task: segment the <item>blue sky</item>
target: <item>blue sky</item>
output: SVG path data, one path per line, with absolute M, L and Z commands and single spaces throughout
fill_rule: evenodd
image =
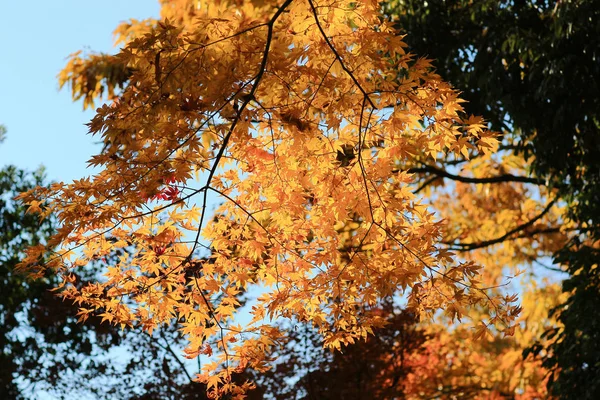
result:
M 112 32 L 119 22 L 133 18 L 141 19 L 159 16 L 159 5 L 157 0 L 105 0 L 100 2 L 81 0 L 64 0 L 38 1 L 0 1 L 0 40 L 2 51 L 0 58 L 0 123 L 8 128 L 7 138 L 0 146 L 0 168 L 8 164 L 32 170 L 44 164 L 48 178 L 57 181 L 70 181 L 90 174 L 90 170 L 86 170 L 86 161 L 100 150 L 98 139 L 86 134 L 88 128 L 83 125 L 93 117 L 93 110 L 82 111 L 82 103 L 72 103 L 69 89 L 58 90 L 57 75 L 65 64 L 68 55 L 80 49 L 107 52 L 114 52 Z

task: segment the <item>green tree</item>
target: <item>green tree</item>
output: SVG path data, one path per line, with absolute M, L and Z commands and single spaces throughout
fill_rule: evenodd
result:
M 204 391 L 198 384 L 193 385 L 181 359 L 176 353 L 184 338 L 173 329 L 165 328 L 158 331 L 151 337 L 139 331 L 123 331 L 92 316 L 86 324 L 77 323 L 77 308 L 69 302 L 63 301 L 52 292 L 58 283 L 58 276 L 49 273 L 34 282 L 14 270 L 25 247 L 45 242 L 54 229 L 55 223 L 52 218 L 41 221 L 34 215 L 26 213 L 26 207 L 12 199 L 19 193 L 47 183 L 42 169 L 32 172 L 24 171 L 12 165 L 0 169 L 0 294 L 0 399 L 34 398 L 40 390 L 60 398 L 78 396 L 109 399 L 114 398 L 131 399 L 204 398 Z M 100 264 L 90 266 L 83 276 L 81 284 L 97 275 Z M 0 125 L 0 135 L 7 131 Z
M 17 398 L 21 393 L 15 381 L 16 375 L 20 375 L 26 365 L 35 364 L 35 359 L 32 355 L 39 355 L 41 351 L 40 343 L 35 340 L 19 340 L 21 324 L 26 312 L 33 324 L 55 337 L 60 335 L 54 320 L 45 321 L 44 317 L 51 304 L 59 306 L 57 311 L 64 311 L 52 296 L 46 295 L 46 289 L 50 288 L 48 280 L 31 283 L 12 270 L 19 260 L 24 247 L 42 241 L 50 234 L 52 227 L 50 219 L 40 224 L 35 216 L 25 214 L 25 208 L 11 199 L 21 191 L 43 183 L 43 171 L 28 173 L 9 165 L 0 171 L 0 290 L 2 294 L 0 308 L 0 362 L 2 366 L 0 376 L 0 395 L 4 398 Z
M 407 42 L 415 53 L 428 55 L 435 60 L 438 73 L 462 91 L 468 112 L 484 116 L 495 130 L 514 139 L 513 151 L 533 158 L 532 171 L 550 186 L 558 189 L 560 199 L 568 204 L 568 216 L 576 225 L 579 231 L 572 241 L 555 255 L 555 259 L 570 276 L 564 283 L 564 291 L 570 293 L 569 300 L 554 310 L 554 314 L 563 325 L 565 329 L 547 331 L 546 336 L 556 340 L 545 352 L 544 365 L 555 371 L 548 385 L 555 395 L 564 398 L 596 398 L 600 390 L 600 325 L 591 317 L 600 304 L 598 269 L 598 242 L 600 238 L 600 73 L 600 5 L 598 1 L 580 0 L 562 1 L 506 0 L 427 0 L 393 0 L 386 5 L 388 13 L 404 31 L 410 32 Z M 532 349 L 538 351 L 544 347 L 539 345 Z

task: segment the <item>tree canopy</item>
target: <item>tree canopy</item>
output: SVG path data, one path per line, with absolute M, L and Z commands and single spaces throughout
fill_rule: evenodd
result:
M 252 375 L 262 390 L 287 396 L 282 380 L 299 364 L 294 340 L 348 352 L 329 356 L 314 354 L 321 376 L 312 367 L 295 374 L 308 396 L 336 397 L 355 389 L 324 386 L 324 380 L 352 376 L 358 392 L 378 390 L 381 396 L 432 397 L 544 397 L 546 373 L 540 360 L 520 355 L 525 348 L 553 343 L 541 333 L 557 326 L 547 312 L 564 300 L 556 284 L 542 281 L 536 265 L 566 246 L 581 230 L 588 192 L 587 146 L 577 136 L 552 150 L 583 157 L 566 184 L 559 172 L 573 158 L 564 156 L 551 165 L 539 155 L 548 140 L 535 127 L 522 103 L 506 105 L 487 97 L 514 85 L 531 96 L 520 73 L 504 81 L 495 62 L 492 77 L 501 87 L 459 86 L 476 78 L 468 62 L 479 63 L 484 52 L 470 44 L 444 47 L 443 27 L 456 21 L 444 21 L 437 33 L 428 35 L 440 13 L 456 12 L 475 25 L 466 3 L 390 2 L 385 11 L 398 15 L 409 36 L 399 35 L 398 22 L 385 17 L 379 4 L 365 1 L 163 1 L 160 20 L 128 21 L 114 31 L 122 48 L 117 54 L 74 54 L 59 78 L 86 107 L 101 103 L 88 129 L 103 140 L 103 150 L 89 161 L 100 172 L 81 180 L 32 189 L 21 196 L 33 214 L 56 218 L 61 225 L 47 243 L 29 248 L 21 267 L 38 276 L 58 276 L 60 296 L 79 305 L 79 320 L 97 317 L 125 329 L 140 328 L 156 337 L 168 329 L 171 341 L 185 342 L 185 354 L 201 363 L 197 377 L 211 397 L 242 397 L 254 384 L 245 378 Z M 509 6 L 494 9 L 488 0 L 472 10 L 496 10 L 505 19 L 519 11 Z M 87 280 L 83 275 L 90 263 L 103 265 L 103 274 Z M 410 53 L 411 49 L 446 62 L 437 74 L 431 60 Z M 356 366 L 352 351 L 368 355 L 368 363 Z M 490 40 L 485 26 L 479 36 L 463 35 L 470 40 Z M 440 56 L 417 45 L 434 42 Z M 509 67 L 514 70 L 514 58 L 501 58 Z M 443 77 L 464 91 L 461 95 Z M 523 292 L 520 308 L 516 290 Z M 181 366 L 176 374 L 188 374 Z

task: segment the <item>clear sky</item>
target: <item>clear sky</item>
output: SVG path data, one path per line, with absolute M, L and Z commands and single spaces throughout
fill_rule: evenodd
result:
M 49 179 L 57 181 L 70 181 L 90 174 L 86 168 L 86 161 L 100 150 L 98 139 L 86 134 L 88 128 L 83 125 L 93 117 L 93 111 L 82 112 L 82 102 L 72 103 L 68 87 L 59 92 L 57 75 L 65 64 L 68 55 L 80 49 L 107 52 L 114 52 L 112 32 L 119 22 L 132 18 L 141 19 L 158 16 L 159 5 L 157 0 L 114 0 L 92 1 L 87 0 L 21 1 L 1 0 L 0 6 L 0 123 L 8 127 L 7 138 L 0 146 L 0 168 L 9 164 L 32 170 L 44 164 Z

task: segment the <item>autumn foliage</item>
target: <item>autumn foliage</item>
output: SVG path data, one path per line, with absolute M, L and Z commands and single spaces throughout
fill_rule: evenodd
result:
M 559 207 L 537 179 L 526 176 L 527 164 L 507 148 L 507 139 L 487 130 L 483 119 L 463 114 L 459 94 L 436 74 L 429 60 L 406 53 L 404 40 L 383 17 L 377 2 L 332 0 L 220 1 L 163 0 L 161 21 L 129 21 L 116 30 L 117 42 L 124 46 L 116 55 L 74 54 L 59 78 L 86 107 L 105 99 L 88 127 L 105 145 L 89 162 L 99 172 L 81 180 L 33 190 L 21 196 L 42 218 L 53 213 L 62 225 L 46 246 L 31 247 L 21 267 L 40 274 L 49 267 L 63 278 L 59 294 L 79 304 L 81 321 L 96 313 L 104 320 L 125 327 L 140 326 L 149 333 L 164 324 L 176 324 L 187 339 L 186 357 L 204 359 L 198 378 L 214 397 L 226 394 L 241 396 L 253 383 L 236 384 L 231 375 L 248 369 L 267 371 L 273 351 L 286 335 L 281 319 L 293 320 L 316 329 L 326 348 L 337 349 L 373 337 L 389 321 L 379 305 L 393 297 L 426 328 L 428 362 L 413 354 L 409 361 L 422 371 L 411 379 L 437 376 L 430 393 L 435 396 L 439 387 L 462 385 L 492 394 L 533 388 L 543 380 L 533 363 L 523 379 L 494 375 L 494 369 L 511 369 L 519 362 L 521 349 L 532 340 L 514 330 L 527 324 L 532 311 L 522 314 L 512 289 L 504 286 L 522 265 L 554 250 L 563 240 Z M 96 259 L 108 263 L 103 276 L 89 285 L 78 285 L 78 271 Z M 487 382 L 499 382 L 503 390 L 463 382 L 474 373 Z M 497 346 L 494 360 L 483 355 L 487 346 Z M 465 368 L 446 370 L 450 358 Z M 259 293 L 242 308 L 241 296 Z M 534 318 L 544 319 L 548 304 Z M 415 383 L 414 393 L 427 389 Z

